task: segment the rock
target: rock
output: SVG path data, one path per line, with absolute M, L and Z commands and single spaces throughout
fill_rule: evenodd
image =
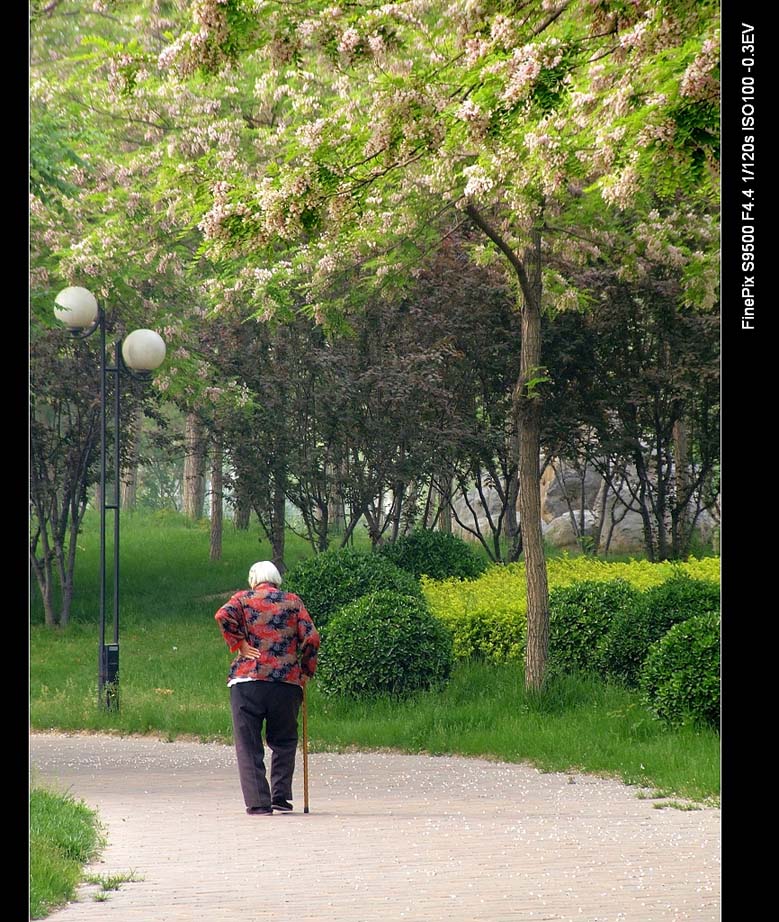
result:
M 466 527 L 462 527 L 453 515 L 452 519 L 452 533 L 457 536 L 469 540 L 478 540 L 467 528 L 479 530 L 485 539 L 490 539 L 493 534 L 478 490 L 474 488 L 467 493 L 467 504 L 464 497 L 460 496 L 453 503 L 457 518 L 461 520 Z M 497 523 L 502 507 L 502 501 L 497 491 L 492 487 L 484 486 L 482 490 L 487 508 L 494 523 Z M 474 513 L 476 517 L 476 525 L 474 521 Z
M 541 528 L 546 542 L 557 548 L 571 550 L 580 549 L 580 544 L 569 515 L 567 511 L 565 514 L 558 516 Z M 592 534 L 597 524 L 597 520 L 594 514 L 589 510 L 585 509 L 584 514 L 584 533 L 588 536 Z M 579 510 L 574 510 L 576 519 L 578 525 L 580 514 Z
M 621 519 L 624 507 L 616 509 L 616 517 L 620 519 L 614 526 L 609 547 L 609 554 L 632 554 L 644 551 L 645 547 L 643 518 L 640 513 L 628 510 Z M 610 525 L 610 518 L 608 515 L 601 534 L 599 551 L 601 554 L 605 546 Z
M 551 465 L 545 470 L 542 480 L 541 512 L 543 520 L 548 523 L 569 511 L 569 501 L 572 508 L 594 509 L 597 497 L 604 480 L 594 468 L 588 467 L 584 479 L 584 495 L 582 499 L 582 479 L 580 473 L 570 469 L 560 473 L 560 467 L 556 477 Z

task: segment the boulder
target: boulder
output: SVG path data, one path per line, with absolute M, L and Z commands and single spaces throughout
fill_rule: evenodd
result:
M 572 524 L 570 515 L 566 512 L 565 514 L 558 516 L 548 523 L 541 525 L 545 541 L 557 548 L 569 550 L 575 550 L 580 549 L 579 540 Z M 597 523 L 595 515 L 589 510 L 585 509 L 584 514 L 584 532 L 587 536 L 592 535 Z M 580 517 L 580 511 L 574 509 L 577 525 Z
M 542 479 L 541 508 L 542 519 L 548 523 L 569 511 L 569 503 L 572 508 L 594 509 L 596 500 L 604 480 L 594 468 L 588 468 L 585 474 L 582 492 L 582 476 L 574 470 L 567 470 L 555 476 L 551 464 L 544 472 Z
M 629 510 L 621 517 L 624 509 L 617 509 L 617 515 L 618 521 L 614 526 L 609 548 L 609 554 L 632 554 L 642 552 L 645 548 L 643 519 L 640 513 Z M 599 552 L 603 551 L 608 535 L 608 531 L 611 524 L 610 518 L 607 513 L 607 518 L 601 533 Z
M 483 536 L 487 539 L 492 534 L 487 515 L 478 490 L 474 488 L 467 493 L 467 504 L 464 497 L 458 495 L 453 504 L 457 517 L 469 528 L 476 529 L 476 525 Z M 486 504 L 493 522 L 497 522 L 502 508 L 502 502 L 498 493 L 493 487 L 484 486 L 482 490 Z M 474 535 L 458 523 L 457 519 L 453 515 L 452 520 L 452 533 L 457 536 L 469 540 L 476 540 Z M 474 514 L 476 518 L 476 524 L 474 522 Z

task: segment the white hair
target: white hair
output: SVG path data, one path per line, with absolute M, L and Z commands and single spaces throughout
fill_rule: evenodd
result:
M 248 577 L 249 587 L 253 588 L 257 585 L 263 582 L 269 582 L 274 584 L 280 586 L 282 579 L 281 575 L 275 565 L 270 561 L 258 561 L 251 566 Z

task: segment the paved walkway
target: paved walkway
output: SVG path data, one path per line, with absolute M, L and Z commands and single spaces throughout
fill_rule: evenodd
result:
M 87 735 L 33 734 L 30 749 L 33 779 L 70 792 L 98 809 L 110 843 L 92 872 L 107 875 L 134 870 L 140 879 L 110 893 L 107 902 L 94 901 L 95 887 L 81 889 L 79 900 L 50 916 L 51 922 L 365 922 L 508 922 L 512 920 L 572 920 L 590 922 L 660 922 L 720 919 L 719 843 L 719 810 L 654 809 L 654 801 L 637 799 L 635 788 L 585 775 L 545 774 L 527 766 L 460 758 L 371 753 L 309 755 L 311 813 L 302 814 L 302 764 L 295 770 L 296 813 L 259 817 L 245 815 L 231 746 Z

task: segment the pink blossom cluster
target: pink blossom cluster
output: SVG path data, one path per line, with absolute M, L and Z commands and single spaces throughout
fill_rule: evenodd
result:
M 44 266 L 37 266 L 30 269 L 29 276 L 29 282 L 30 288 L 43 287 L 47 286 L 49 283 L 49 272 Z
M 607 125 L 595 131 L 595 148 L 589 158 L 593 169 L 597 172 L 606 172 L 611 169 L 616 159 L 618 147 L 627 130 L 624 125 L 611 126 Z
M 296 30 L 299 38 L 305 42 L 310 40 L 314 36 L 318 29 L 318 23 L 312 19 L 302 20 L 297 26 Z
M 157 271 L 163 275 L 169 268 L 175 276 L 183 277 L 183 266 L 180 257 L 174 253 L 169 252 L 163 254 L 158 264 Z
M 612 182 L 603 186 L 602 197 L 607 203 L 615 206 L 621 210 L 628 208 L 632 203 L 639 188 L 639 178 L 635 165 L 629 164 L 619 172 Z
M 197 225 L 207 240 L 221 240 L 226 242 L 229 238 L 229 234 L 225 226 L 225 220 L 236 215 L 245 216 L 250 212 L 247 205 L 240 202 L 236 203 L 230 202 L 228 197 L 230 190 L 229 184 L 224 181 L 219 181 L 212 186 L 213 202 L 212 207 Z
M 329 274 L 335 271 L 338 264 L 336 258 L 331 254 L 326 254 L 320 258 L 317 263 L 317 271 L 325 274 Z
M 489 123 L 489 115 L 483 112 L 481 108 L 471 100 L 466 100 L 457 111 L 457 117 L 466 123 L 469 129 L 469 134 L 473 140 L 479 140 L 485 137 Z
M 545 42 L 531 43 L 515 49 L 507 67 L 507 83 L 501 98 L 512 105 L 527 96 L 543 68 L 555 68 L 563 58 L 563 48 L 559 39 L 553 38 Z
M 719 33 L 715 37 L 704 42 L 700 52 L 686 70 L 681 80 L 680 89 L 681 95 L 694 100 L 713 100 L 718 98 L 719 92 L 719 82 L 713 73 L 719 65 Z
M 596 95 L 592 92 L 573 92 L 571 95 L 571 105 L 574 110 L 585 110 L 591 106 L 596 100 Z
M 635 48 L 640 46 L 647 30 L 653 17 L 653 11 L 651 11 L 631 29 L 621 34 L 619 40 L 620 47 L 624 49 Z
M 45 205 L 35 194 L 30 193 L 28 197 L 28 208 L 31 216 L 44 220 L 48 218 L 48 213 Z
M 605 109 L 620 118 L 626 116 L 630 111 L 632 102 L 635 94 L 632 86 L 620 86 L 612 93 L 605 97 L 604 104 Z
M 312 150 L 316 148 L 321 144 L 323 131 L 327 125 L 327 121 L 321 117 L 311 122 L 306 122 L 297 130 L 296 134 L 303 146 Z
M 553 298 L 554 309 L 560 312 L 574 311 L 579 309 L 579 296 L 577 291 L 570 287 L 565 287 L 563 290 L 555 294 Z
M 367 38 L 368 45 L 373 56 L 377 58 L 384 54 L 386 47 L 384 39 L 382 35 L 378 33 L 374 33 Z
M 490 43 L 481 37 L 470 38 L 465 41 L 465 58 L 466 62 L 470 67 L 482 58 L 489 52 L 491 47 Z
M 141 205 L 141 197 L 139 193 L 133 191 L 128 194 L 126 205 L 126 210 L 129 215 L 135 215 Z
M 676 125 L 673 119 L 667 118 L 656 124 L 647 124 L 639 131 L 636 137 L 636 147 L 645 147 L 654 143 L 661 144 L 670 144 L 674 139 L 676 132 Z
M 466 180 L 466 185 L 463 193 L 466 198 L 473 198 L 488 192 L 493 188 L 494 184 L 493 180 L 488 176 L 483 166 L 478 164 L 474 164 L 463 168 L 462 173 Z
M 360 45 L 361 39 L 359 32 L 354 27 L 349 27 L 341 34 L 338 46 L 339 52 L 348 57 L 354 54 Z
M 53 101 L 55 95 L 53 86 L 46 79 L 34 79 L 29 86 L 30 102 L 35 102 L 48 103 Z
M 513 19 L 502 14 L 497 14 L 493 20 L 490 29 L 490 34 L 494 45 L 505 50 L 513 48 L 516 43 L 516 30 Z
M 108 67 L 108 83 L 109 91 L 115 96 L 119 96 L 129 89 L 129 72 L 131 71 L 134 60 L 130 54 L 120 54 L 110 60 Z
M 224 10 L 227 0 L 194 0 L 192 7 L 193 18 L 200 27 L 199 32 L 186 32 L 164 49 L 158 57 L 158 65 L 161 70 L 175 69 L 182 77 L 191 76 L 200 66 L 215 70 L 229 61 L 222 47 L 229 34 L 227 18 Z

